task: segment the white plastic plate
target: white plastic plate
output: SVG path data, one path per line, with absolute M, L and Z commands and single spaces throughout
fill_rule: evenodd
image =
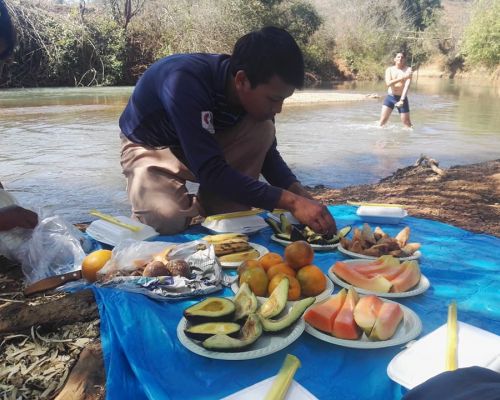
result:
M 305 323 L 302 317 L 290 327 L 280 332 L 274 333 L 270 333 L 264 332 L 250 348 L 250 350 L 235 352 L 222 352 L 210 351 L 204 348 L 200 342 L 190 339 L 184 334 L 184 329 L 190 325 L 185 318 L 182 318 L 177 327 L 177 336 L 182 345 L 194 353 L 208 358 L 228 360 L 243 360 L 259 358 L 279 351 L 297 340 L 304 330 Z
M 360 259 L 370 260 L 374 260 L 380 258 L 378 257 L 369 256 L 349 251 L 342 247 L 342 244 L 337 247 L 338 251 L 348 256 L 348 257 Z M 421 257 L 421 252 L 417 250 L 414 254 L 408 257 L 394 257 L 401 261 L 414 260 L 415 260 Z
M 315 303 L 316 303 L 320 302 L 328 298 L 331 294 L 333 292 L 334 286 L 333 282 L 327 277 L 326 278 L 326 289 L 318 295 L 316 297 Z M 231 285 L 231 288 L 235 294 L 238 292 L 239 288 L 238 280 L 237 280 Z M 267 300 L 268 299 L 267 297 L 263 297 L 257 296 L 257 298 L 261 304 Z M 288 301 L 287 304 L 289 306 L 293 305 L 297 301 Z
M 420 294 L 426 291 L 430 286 L 430 281 L 422 273 L 419 283 L 414 287 L 412 289 L 405 292 L 397 293 L 385 293 L 372 291 L 361 288 L 354 286 L 343 280 L 339 277 L 333 272 L 333 265 L 328 271 L 328 275 L 332 281 L 342 287 L 347 289 L 352 286 L 356 289 L 357 292 L 361 294 L 374 294 L 380 297 L 391 298 L 401 298 L 415 296 Z M 365 262 L 368 263 L 372 261 L 368 260 L 348 260 L 346 261 L 342 261 L 348 264 L 351 263 L 361 263 Z
M 339 243 L 334 243 L 336 244 L 326 245 L 310 244 L 314 251 L 332 251 L 336 249 L 339 245 Z M 271 240 L 284 246 L 287 246 L 293 242 L 278 238 L 274 233 L 271 237 Z
M 422 323 L 417 314 L 407 307 L 400 304 L 400 306 L 403 312 L 403 320 L 398 327 L 394 335 L 390 339 L 383 341 L 372 341 L 367 338 L 365 334 L 358 340 L 352 340 L 340 339 L 322 332 L 316 329 L 307 323 L 305 328 L 306 332 L 319 339 L 329 343 L 345 347 L 364 349 L 374 349 L 394 346 L 406 343 L 414 339 L 421 333 L 422 327 Z M 384 302 L 392 302 L 392 301 L 384 299 Z
M 269 250 L 265 247 L 259 244 L 249 242 L 249 245 L 255 249 L 259 252 L 259 257 L 255 259 L 257 259 L 261 257 L 265 254 L 269 253 Z M 225 269 L 230 268 L 236 268 L 241 265 L 244 261 L 240 261 L 236 262 L 220 262 L 221 266 Z

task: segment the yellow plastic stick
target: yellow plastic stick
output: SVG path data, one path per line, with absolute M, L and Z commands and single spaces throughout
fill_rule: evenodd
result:
M 448 307 L 447 332 L 446 364 L 445 366 L 447 371 L 453 371 L 457 369 L 457 309 L 455 301 L 453 301 Z
M 99 217 L 101 219 L 116 225 L 130 230 L 134 232 L 138 232 L 142 230 L 142 228 L 140 227 L 125 223 L 114 217 L 108 214 L 103 213 L 96 210 L 92 210 L 88 213 L 91 215 Z
M 287 354 L 283 364 L 270 389 L 266 395 L 265 400 L 282 400 L 284 399 L 295 374 L 296 370 L 300 367 L 300 363 L 299 359 L 295 355 Z
M 404 206 L 399 204 L 376 203 L 365 202 L 361 202 L 347 201 L 347 204 L 355 206 L 367 206 L 386 207 L 397 207 L 404 208 Z
M 220 214 L 208 216 L 205 220 L 206 221 L 213 221 L 225 219 L 236 218 L 240 217 L 256 215 L 261 213 L 264 211 L 261 209 L 257 208 L 255 209 L 247 210 L 243 211 L 239 211 L 230 213 Z

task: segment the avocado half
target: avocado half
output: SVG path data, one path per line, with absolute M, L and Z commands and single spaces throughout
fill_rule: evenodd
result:
M 202 324 L 193 325 L 188 328 L 184 330 L 186 336 L 195 340 L 204 340 L 211 336 L 218 334 L 225 334 L 231 336 L 236 336 L 240 330 L 241 326 L 239 324 L 232 322 L 210 322 Z
M 260 314 L 261 323 L 264 331 L 269 332 L 276 332 L 280 331 L 289 327 L 300 318 L 307 308 L 312 305 L 315 301 L 315 297 L 309 297 L 296 302 L 290 310 L 287 315 L 279 319 L 274 320 L 272 319 L 264 318 Z
M 236 310 L 235 304 L 230 299 L 219 297 L 210 297 L 185 309 L 183 314 L 186 319 L 193 324 L 198 324 L 208 322 L 219 322 L 232 321 Z
M 252 345 L 262 334 L 262 326 L 259 318 L 257 314 L 250 314 L 247 319 L 241 330 L 241 334 L 239 338 L 233 338 L 225 334 L 217 334 L 208 338 L 202 342 L 202 346 L 208 350 L 215 351 L 231 352 L 232 351 L 240 351 Z
M 281 313 L 285 307 L 288 299 L 289 281 L 288 279 L 282 279 L 273 291 L 269 297 L 262 305 L 259 310 L 258 314 L 264 318 L 271 318 Z
M 249 286 L 246 282 L 243 282 L 235 296 L 233 300 L 236 309 L 235 314 L 233 319 L 237 321 L 246 317 L 251 314 L 256 312 L 258 305 L 257 299 L 255 295 L 251 290 Z

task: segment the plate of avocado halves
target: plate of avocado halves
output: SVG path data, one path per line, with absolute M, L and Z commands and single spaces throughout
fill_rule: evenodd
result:
M 258 358 L 277 352 L 291 344 L 301 335 L 305 328 L 305 323 L 302 316 L 306 309 L 314 303 L 315 298 L 311 297 L 298 301 L 292 305 L 286 304 L 288 288 L 280 287 L 281 282 L 267 301 L 261 304 L 245 282 L 234 298 L 216 297 L 210 297 L 185 309 L 184 314 L 177 327 L 177 336 L 182 345 L 194 353 L 208 358 L 230 360 L 242 360 Z M 288 280 L 282 280 L 283 286 L 288 284 Z

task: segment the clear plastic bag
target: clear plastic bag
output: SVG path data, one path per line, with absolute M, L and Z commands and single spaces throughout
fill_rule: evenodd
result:
M 46 278 L 75 271 L 80 270 L 85 253 L 84 249 L 91 245 L 88 240 L 78 229 L 58 215 L 42 217 L 38 225 L 34 228 L 30 239 L 18 252 L 17 257 L 21 257 L 20 261 L 27 285 Z
M 113 249 L 112 257 L 98 273 L 98 285 L 114 287 L 124 290 L 143 294 L 156 299 L 183 298 L 204 295 L 222 289 L 223 272 L 215 254 L 213 246 L 203 241 L 195 241 L 178 244 L 162 242 L 149 242 L 130 240 L 125 240 Z M 156 256 L 164 252 L 167 247 L 174 247 L 168 254 L 168 260 L 183 260 L 187 262 L 190 268 L 190 277 L 172 276 L 148 277 L 134 274 L 137 269 L 150 261 Z

